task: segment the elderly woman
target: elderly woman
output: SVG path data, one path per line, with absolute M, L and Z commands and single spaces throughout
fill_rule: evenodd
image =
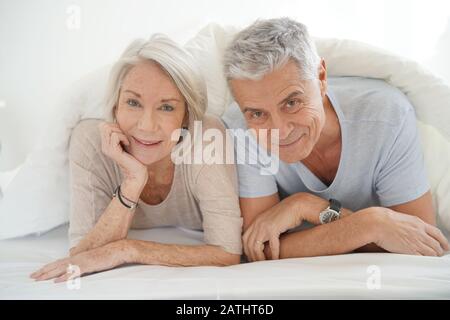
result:
M 225 266 L 239 263 L 242 249 L 241 242 L 242 219 L 240 213 L 237 191 L 237 176 L 234 164 L 174 163 L 172 154 L 183 144 L 189 144 L 187 148 L 193 148 L 192 140 L 183 138 L 182 132 L 189 133 L 193 130 L 194 122 L 201 119 L 203 130 L 217 129 L 226 134 L 220 120 L 204 115 L 206 104 L 206 89 L 203 80 L 186 52 L 165 36 L 157 35 L 147 41 L 137 40 L 130 45 L 112 69 L 106 103 L 111 123 L 90 119 L 81 121 L 72 132 L 69 155 L 71 172 L 70 257 L 48 264 L 30 276 L 38 281 L 56 278 L 56 283 L 73 277 L 67 269 L 72 265 L 78 266 L 80 275 L 106 270 L 128 263 L 174 266 Z M 176 245 L 147 241 L 127 239 L 128 228 L 150 228 L 158 226 L 181 226 L 193 229 L 203 229 L 205 245 Z

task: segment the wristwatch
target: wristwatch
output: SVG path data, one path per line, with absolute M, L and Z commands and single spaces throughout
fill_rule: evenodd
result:
M 332 222 L 340 218 L 341 210 L 342 206 L 340 202 L 338 200 L 334 199 L 330 199 L 329 202 L 329 206 L 324 210 L 320 213 L 319 218 L 321 224 L 324 224 Z

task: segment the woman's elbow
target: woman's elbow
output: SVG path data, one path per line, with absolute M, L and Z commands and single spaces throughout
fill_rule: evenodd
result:
M 216 260 L 216 266 L 230 266 L 235 265 L 240 263 L 240 258 L 242 257 L 238 254 L 229 253 L 225 251 L 223 251 L 223 253 L 220 258 Z

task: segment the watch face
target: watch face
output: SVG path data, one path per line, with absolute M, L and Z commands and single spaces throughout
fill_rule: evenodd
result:
M 339 216 L 338 213 L 332 210 L 326 210 L 328 211 L 323 211 L 320 216 L 322 224 L 328 223 L 333 221 L 337 220 Z

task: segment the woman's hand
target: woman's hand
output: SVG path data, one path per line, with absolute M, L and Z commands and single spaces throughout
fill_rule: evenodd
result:
M 90 273 L 102 271 L 111 269 L 127 262 L 129 257 L 123 256 L 129 251 L 125 249 L 126 241 L 117 241 L 101 247 L 80 253 L 72 257 L 61 259 L 46 265 L 29 276 L 37 281 L 47 280 L 55 278 L 54 283 L 66 281 Z
M 124 192 L 127 188 L 132 189 L 139 194 L 130 195 L 126 194 L 131 198 L 139 196 L 146 183 L 148 178 L 148 174 L 146 166 L 130 154 L 122 147 L 121 143 L 126 146 L 130 146 L 130 142 L 117 123 L 103 122 L 99 124 L 99 129 L 101 133 L 102 147 L 102 152 L 116 162 L 120 168 L 124 176 L 124 180 L 123 184 L 125 185 L 122 189 Z
M 449 250 L 449 245 L 448 241 L 439 229 L 431 225 L 426 223 L 418 217 L 397 212 L 386 208 L 378 207 L 372 207 L 364 210 L 372 210 L 376 214 L 375 218 L 377 231 L 375 233 L 376 237 L 375 244 L 380 247 L 390 252 L 394 253 L 429 256 L 442 256 L 444 252 Z

